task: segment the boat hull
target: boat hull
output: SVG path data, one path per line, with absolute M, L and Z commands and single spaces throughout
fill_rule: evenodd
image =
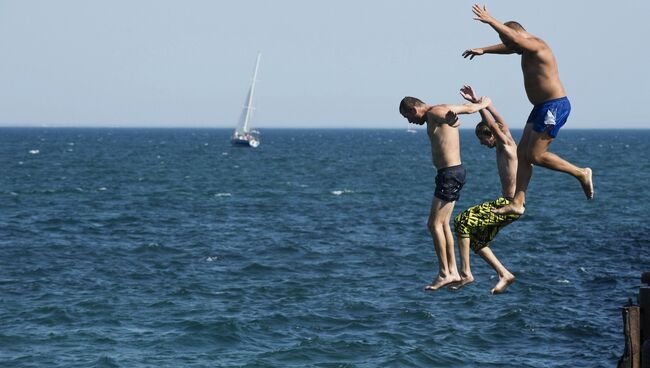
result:
M 259 146 L 259 141 L 258 141 L 254 139 L 231 138 L 230 143 L 231 141 L 231 145 L 238 147 L 250 147 L 254 148 L 258 146 Z

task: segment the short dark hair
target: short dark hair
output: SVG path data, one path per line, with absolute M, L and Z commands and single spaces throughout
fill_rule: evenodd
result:
M 484 136 L 489 136 L 493 135 L 493 133 L 489 126 L 488 126 L 486 122 L 482 121 L 481 121 L 476 125 L 475 132 L 475 133 L 477 137 Z
M 519 23 L 515 21 L 509 21 L 504 23 L 504 25 L 508 27 L 517 31 L 526 31 L 524 27 Z
M 414 97 L 407 96 L 402 99 L 400 103 L 399 108 L 400 113 L 411 111 L 415 109 L 415 107 L 420 106 L 424 104 L 424 102 L 419 99 Z

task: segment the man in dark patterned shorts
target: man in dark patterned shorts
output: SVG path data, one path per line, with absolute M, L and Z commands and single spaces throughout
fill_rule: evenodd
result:
M 491 148 L 496 148 L 496 155 L 497 165 L 502 187 L 502 196 L 495 200 L 486 202 L 469 208 L 455 218 L 454 223 L 459 246 L 461 261 L 461 281 L 449 286 L 454 290 L 474 281 L 471 272 L 469 254 L 470 247 L 484 259 L 498 274 L 499 280 L 496 286 L 491 290 L 492 295 L 504 292 L 507 287 L 515 281 L 515 277 L 500 262 L 488 246 L 500 229 L 518 219 L 521 215 L 513 214 L 501 215 L 491 212 L 495 209 L 509 204 L 515 194 L 517 166 L 517 146 L 505 122 L 491 103 L 487 108 L 480 111 L 483 120 L 477 124 L 475 132 L 481 144 Z M 476 96 L 470 86 L 464 86 L 461 90 L 461 95 L 469 101 L 476 101 Z
M 431 155 L 433 163 L 437 170 L 436 181 L 436 187 L 427 225 L 431 233 L 439 267 L 437 275 L 431 283 L 424 288 L 429 291 L 435 291 L 452 283 L 457 283 L 461 281 L 457 268 L 455 257 L 454 238 L 449 224 L 455 203 L 465 182 L 465 170 L 462 165 L 460 154 L 460 140 L 458 130 L 460 123 L 458 115 L 475 113 L 487 107 L 491 103 L 488 97 L 483 97 L 475 102 L 461 105 L 445 104 L 429 105 L 416 98 L 408 96 L 402 99 L 399 106 L 399 113 L 411 123 L 419 125 L 426 125 L 431 147 Z

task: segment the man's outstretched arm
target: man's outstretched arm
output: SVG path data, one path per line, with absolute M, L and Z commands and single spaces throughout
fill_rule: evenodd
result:
M 484 120 L 495 136 L 502 144 L 508 142 L 508 137 L 509 129 L 507 125 L 503 120 L 503 119 L 491 103 L 485 110 L 489 111 L 489 113 L 485 115 L 490 115 L 490 117 Z
M 486 54 L 512 54 L 516 52 L 510 49 L 502 43 L 499 44 L 497 44 L 481 48 L 477 48 L 469 49 L 465 50 L 462 55 L 465 58 L 470 57 L 471 61 L 475 56 Z
M 502 116 L 498 113 L 493 104 L 491 104 L 486 108 L 494 118 L 497 124 L 501 127 L 501 131 L 505 133 L 509 132 L 509 128 Z
M 474 19 L 491 26 L 502 38 L 511 42 L 521 48 L 528 51 L 538 51 L 542 45 L 536 39 L 525 37 L 520 33 L 498 21 L 490 15 L 486 6 L 481 7 L 477 4 L 473 4 L 472 10 L 475 15 Z
M 472 114 L 484 109 L 491 104 L 491 100 L 487 97 L 483 96 L 476 102 L 472 102 L 461 105 L 446 104 L 434 106 L 428 113 L 432 114 L 436 122 L 440 124 L 447 124 L 451 126 L 457 126 L 458 116 L 456 115 L 465 114 Z
M 451 111 L 456 114 L 472 114 L 478 112 L 482 109 L 486 108 L 492 103 L 489 97 L 484 96 L 474 102 L 469 103 L 460 105 L 445 105 L 449 111 Z
M 507 142 L 509 131 L 508 127 L 501 115 L 497 112 L 492 103 L 490 103 L 485 109 L 481 109 L 480 112 L 483 120 L 493 132 L 497 139 L 503 143 Z M 472 87 L 468 85 L 464 85 L 460 90 L 460 93 L 463 98 L 471 102 L 477 102 L 478 100 Z
M 468 85 L 463 85 L 463 86 L 460 90 L 460 95 L 466 100 L 470 102 L 477 103 L 479 100 L 474 91 L 472 87 Z M 493 119 L 490 112 L 488 112 L 487 108 L 484 108 L 479 111 L 483 121 L 487 121 L 489 119 Z

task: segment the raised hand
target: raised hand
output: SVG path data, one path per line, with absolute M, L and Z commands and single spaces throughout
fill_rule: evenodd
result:
M 478 49 L 469 49 L 464 51 L 462 55 L 465 58 L 470 57 L 470 61 L 471 60 L 476 56 L 482 55 L 484 54 L 484 50 L 480 48 L 476 48 Z
M 486 96 L 482 96 L 476 103 L 477 103 L 483 107 L 481 108 L 487 108 L 490 104 L 491 106 L 492 102 L 490 98 Z
M 474 4 L 472 8 L 473 13 L 476 15 L 473 19 L 484 23 L 488 23 L 492 20 L 493 20 L 492 16 L 490 15 L 486 6 L 481 7 L 480 5 L 476 4 Z
M 476 95 L 471 86 L 467 85 L 465 85 L 460 89 L 460 93 L 462 97 L 466 100 L 470 102 L 476 103 L 478 100 L 476 97 Z

